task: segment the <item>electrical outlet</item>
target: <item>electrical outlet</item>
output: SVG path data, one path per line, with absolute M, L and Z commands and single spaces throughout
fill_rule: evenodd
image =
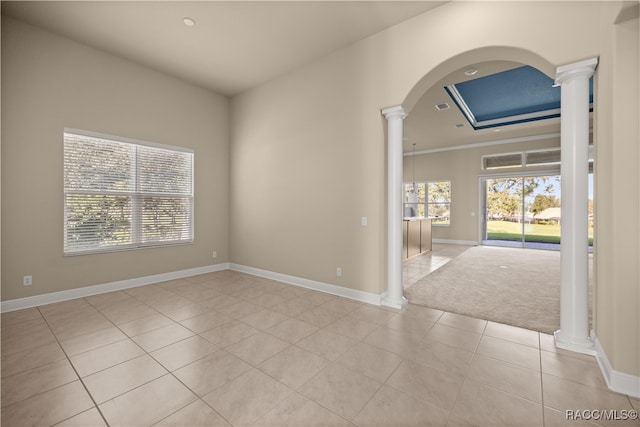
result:
M 23 279 L 23 286 L 31 286 L 33 283 L 32 276 L 24 276 Z
M 213 251 L 212 254 L 212 258 L 217 258 L 218 254 L 217 255 L 217 251 Z
M 339 266 L 336 270 L 336 275 L 337 277 L 341 277 L 342 275 L 342 270 Z
M 364 217 L 361 217 L 361 226 L 363 226 L 363 227 L 368 225 L 368 218 L 366 216 L 362 216 Z

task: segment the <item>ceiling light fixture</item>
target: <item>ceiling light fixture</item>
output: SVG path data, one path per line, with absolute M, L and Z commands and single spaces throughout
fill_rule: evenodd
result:
M 464 74 L 467 76 L 472 76 L 478 73 L 479 70 L 477 68 L 473 67 L 464 71 Z
M 186 26 L 190 27 L 194 27 L 196 23 L 197 22 L 193 19 L 189 17 L 185 17 L 183 18 L 183 22 Z

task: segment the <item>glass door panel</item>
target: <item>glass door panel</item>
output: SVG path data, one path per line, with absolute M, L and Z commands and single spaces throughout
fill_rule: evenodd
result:
M 523 239 L 523 177 L 506 177 L 504 178 L 496 178 L 486 179 L 485 193 L 486 195 L 485 231 L 484 244 L 503 244 L 521 246 Z
M 525 247 L 552 248 L 556 246 L 560 243 L 560 224 L 561 214 L 560 191 L 560 175 L 547 175 L 543 176 L 529 177 L 524 178 L 525 205 L 525 220 L 524 237 Z
M 485 214 L 483 226 L 483 244 L 548 249 L 559 249 L 560 245 L 561 213 L 561 175 L 541 175 L 540 176 L 484 178 L 484 202 Z M 593 174 L 590 172 L 588 179 L 589 190 L 588 200 L 589 218 L 588 229 L 589 245 L 593 245 Z

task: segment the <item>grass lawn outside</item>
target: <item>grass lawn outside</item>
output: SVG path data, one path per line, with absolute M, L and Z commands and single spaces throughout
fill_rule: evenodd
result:
M 498 240 L 521 241 L 522 237 L 522 224 L 508 221 L 487 221 L 487 240 Z M 525 224 L 524 228 L 525 232 L 525 240 L 529 242 L 560 243 L 560 224 Z M 589 239 L 589 244 L 593 244 L 593 228 L 589 227 L 588 235 Z

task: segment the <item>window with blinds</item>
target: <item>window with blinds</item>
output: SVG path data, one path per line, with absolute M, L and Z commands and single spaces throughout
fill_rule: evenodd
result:
M 193 242 L 193 168 L 194 156 L 192 150 L 137 141 L 69 129 L 65 129 L 64 136 L 64 253 L 70 255 Z
M 519 167 L 523 165 L 523 160 L 522 153 L 511 153 L 507 154 L 493 155 L 483 156 L 482 159 L 483 165 L 483 169 L 493 169 L 515 167 Z
M 504 168 L 518 168 L 538 166 L 559 166 L 561 163 L 561 147 L 526 151 L 514 153 L 509 153 L 486 155 L 482 156 L 482 168 L 486 170 Z M 589 172 L 593 173 L 593 145 L 588 145 Z
M 556 149 L 552 149 L 532 151 L 526 152 L 525 162 L 525 166 L 555 165 L 560 165 L 561 161 L 561 154 L 560 147 Z

